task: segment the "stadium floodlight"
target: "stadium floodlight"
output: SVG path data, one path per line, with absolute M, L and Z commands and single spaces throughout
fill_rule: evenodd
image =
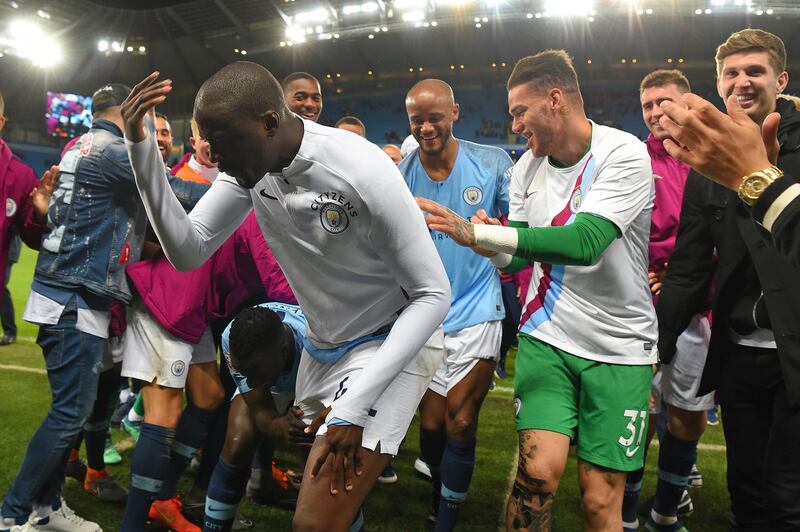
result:
M 330 21 L 331 13 L 326 7 L 318 7 L 308 10 L 299 12 L 292 17 L 293 22 L 300 25 L 312 23 L 322 23 Z
M 590 16 L 594 8 L 593 4 L 593 0 L 545 0 L 544 5 L 544 10 L 547 15 L 554 16 L 569 17 Z
M 296 26 L 288 26 L 285 34 L 288 41 L 295 43 L 300 43 L 305 42 L 306 38 L 306 32 L 303 28 Z
M 422 21 L 425 17 L 425 12 L 420 10 L 415 11 L 411 11 L 407 12 L 402 15 L 402 20 L 405 22 L 417 22 Z
M 103 39 L 103 40 L 98 41 L 98 51 L 103 52 L 105 52 L 109 50 L 109 43 L 107 40 Z
M 379 5 L 375 2 L 366 2 L 361 4 L 350 4 L 343 6 L 342 11 L 343 15 L 350 15 L 362 13 L 373 13 L 379 10 Z
M 427 0 L 394 0 L 393 7 L 399 10 L 419 10 L 427 8 Z
M 44 68 L 52 66 L 60 62 L 62 55 L 61 47 L 53 38 L 46 34 L 43 28 L 36 23 L 29 20 L 21 19 L 13 21 L 9 26 L 7 38 L 2 39 L 8 53 L 30 60 L 33 64 Z
M 111 46 L 112 51 L 119 53 L 123 51 L 123 44 L 117 41 L 112 41 Z
M 434 0 L 433 2 L 436 7 L 460 7 L 473 2 L 475 0 Z

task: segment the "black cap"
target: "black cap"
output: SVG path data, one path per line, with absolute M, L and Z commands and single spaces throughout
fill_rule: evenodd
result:
M 105 84 L 95 92 L 92 97 L 92 114 L 100 112 L 112 107 L 121 105 L 130 93 L 132 89 L 122 84 Z

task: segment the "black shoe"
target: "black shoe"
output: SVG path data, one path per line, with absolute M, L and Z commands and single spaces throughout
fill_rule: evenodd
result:
M 135 401 L 136 396 L 133 394 L 128 397 L 124 402 L 118 404 L 117 408 L 115 410 L 110 419 L 110 423 L 115 426 L 120 424 L 124 418 L 125 418 L 132 407 Z
M 8 345 L 12 344 L 16 342 L 16 334 L 4 334 L 0 339 L 0 346 Z

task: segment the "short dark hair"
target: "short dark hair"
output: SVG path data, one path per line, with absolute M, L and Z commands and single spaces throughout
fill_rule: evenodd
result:
M 156 112 L 155 115 L 157 119 L 160 118 L 164 120 L 168 123 L 169 123 L 169 119 L 168 119 L 167 115 L 164 114 L 159 112 Z
M 306 79 L 311 81 L 315 83 L 319 86 L 321 86 L 319 81 L 316 77 L 311 74 L 307 72 L 299 71 L 300 72 L 295 72 L 288 75 L 284 78 L 281 85 L 283 90 L 285 91 L 289 84 L 297 80 L 302 79 Z
M 229 64 L 222 68 L 205 81 L 198 92 L 195 100 L 193 116 L 197 119 L 206 111 L 210 111 L 212 116 L 220 120 L 220 113 L 226 118 L 258 118 L 271 109 L 283 115 L 288 112 L 281 87 L 269 70 L 255 63 L 242 61 Z
M 364 123 L 359 119 L 357 117 L 348 115 L 341 118 L 335 123 L 334 127 L 338 128 L 342 124 L 354 125 L 359 126 L 363 128 L 366 134 L 366 127 Z
M 284 329 L 282 321 L 274 311 L 261 306 L 244 308 L 232 322 L 229 337 L 229 351 L 235 365 L 248 366 L 255 362 L 254 358 L 265 350 L 272 350 L 282 345 L 284 339 Z
M 690 84 L 688 79 L 680 70 L 676 69 L 666 70 L 668 69 L 660 69 L 649 73 L 642 79 L 640 86 L 640 95 L 646 88 L 659 87 L 671 84 L 676 85 L 681 93 L 686 93 L 691 92 Z
M 546 50 L 524 58 L 517 62 L 507 82 L 507 89 L 510 90 L 519 85 L 529 83 L 533 85 L 540 91 L 548 91 L 553 88 L 559 88 L 565 92 L 580 93 L 578 79 L 571 59 L 565 50 Z
M 722 68 L 725 58 L 736 53 L 751 52 L 763 52 L 767 54 L 771 66 L 777 76 L 786 70 L 787 56 L 784 42 L 776 35 L 763 30 L 749 28 L 732 33 L 725 42 L 718 46 L 715 57 L 718 78 L 722 73 Z

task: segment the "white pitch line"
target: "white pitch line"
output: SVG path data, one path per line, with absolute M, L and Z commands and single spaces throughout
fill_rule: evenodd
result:
M 0 364 L 0 370 L 7 370 L 18 371 L 37 374 L 46 375 L 46 370 L 39 368 L 33 368 L 24 366 L 4 364 Z

